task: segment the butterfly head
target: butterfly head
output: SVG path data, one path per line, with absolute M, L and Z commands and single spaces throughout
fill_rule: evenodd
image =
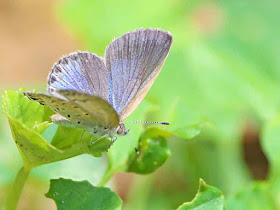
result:
M 120 123 L 118 127 L 116 129 L 117 134 L 120 135 L 126 135 L 129 131 L 130 130 L 126 130 L 125 125 L 122 123 Z

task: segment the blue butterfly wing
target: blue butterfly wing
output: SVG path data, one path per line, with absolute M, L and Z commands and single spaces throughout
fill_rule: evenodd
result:
M 101 97 L 110 103 L 120 116 L 121 121 L 131 114 L 135 108 L 139 105 L 155 80 L 160 71 L 169 52 L 172 41 L 171 33 L 160 30 L 149 29 L 145 30 L 140 29 L 132 32 L 127 33 L 121 37 L 113 41 L 106 49 L 105 58 L 106 62 L 106 66 L 101 58 L 95 54 L 87 52 L 77 52 L 61 58 L 54 66 L 48 77 L 48 91 L 50 94 L 60 98 L 66 98 L 57 92 L 60 90 L 69 90 L 77 92 Z
M 57 97 L 61 97 L 58 92 L 60 90 L 70 90 L 86 94 L 98 96 L 106 100 L 108 99 L 108 80 L 107 71 L 105 65 L 103 61 L 100 57 L 95 54 L 87 52 L 75 52 L 61 58 L 53 67 L 48 77 L 48 92 L 52 95 L 56 95 Z
M 172 42 L 172 35 L 168 32 L 160 30 L 147 29 L 145 30 L 140 29 L 132 32 L 127 33 L 121 37 L 114 40 L 106 49 L 105 60 L 108 73 L 108 101 L 115 109 L 120 116 L 121 121 L 131 114 L 133 111 L 141 102 L 154 82 L 160 71 L 169 52 Z

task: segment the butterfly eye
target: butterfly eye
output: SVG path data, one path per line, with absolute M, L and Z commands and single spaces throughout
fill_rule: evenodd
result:
M 123 133 L 123 128 L 121 127 L 117 130 L 117 134 L 119 134 L 119 135 Z

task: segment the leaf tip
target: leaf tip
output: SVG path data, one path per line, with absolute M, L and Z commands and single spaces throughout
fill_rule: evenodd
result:
M 201 178 L 200 177 L 199 182 L 200 187 L 202 185 L 206 186 L 207 185 L 205 181 Z

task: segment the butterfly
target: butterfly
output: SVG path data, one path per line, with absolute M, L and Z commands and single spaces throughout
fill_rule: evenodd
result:
M 136 108 L 141 102 L 154 82 L 160 72 L 168 54 L 172 43 L 172 37 L 171 33 L 158 29 L 138 29 L 127 33 L 111 42 L 106 48 L 104 59 L 96 54 L 88 52 L 75 52 L 63 57 L 53 66 L 48 78 L 47 87 L 48 95 L 39 93 L 23 92 L 28 98 L 48 107 L 57 113 L 51 116 L 51 120 L 57 124 L 68 127 L 76 127 L 81 128 L 92 134 L 96 133 L 100 135 L 98 139 L 109 137 L 113 143 L 118 135 L 125 135 L 128 133 L 123 122 Z

